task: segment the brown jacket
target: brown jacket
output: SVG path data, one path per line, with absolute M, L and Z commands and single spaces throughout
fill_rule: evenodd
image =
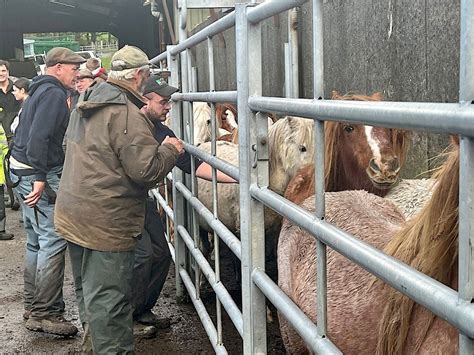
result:
M 168 144 L 159 146 L 152 133 L 152 123 L 140 113 L 138 106 L 143 105 L 138 94 L 134 93 L 125 83 L 111 81 L 96 85 L 84 95 L 84 101 L 80 102 L 72 113 L 65 140 L 67 147 L 63 174 L 60 183 L 55 210 L 55 226 L 59 234 L 69 241 L 90 249 L 102 251 L 129 251 L 134 249 L 136 236 L 141 233 L 144 225 L 145 201 L 148 190 L 162 180 L 175 164 L 179 154 L 175 147 Z

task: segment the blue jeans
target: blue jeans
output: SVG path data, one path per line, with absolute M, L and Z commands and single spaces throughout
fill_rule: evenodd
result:
M 26 197 L 32 190 L 32 184 L 34 180 L 34 174 L 30 176 L 22 176 L 19 185 L 14 189 L 20 200 L 27 239 L 24 276 L 24 309 L 30 311 L 33 317 L 43 317 L 62 314 L 64 311 L 63 290 L 65 259 L 66 241 L 55 232 L 54 223 L 54 204 L 49 204 L 47 195 L 44 191 L 36 207 L 48 217 L 37 212 L 37 221 L 34 209 L 26 206 L 21 196 Z M 58 190 L 62 167 L 56 167 L 47 174 L 47 182 L 54 191 Z M 16 182 L 19 178 L 10 172 L 12 181 Z

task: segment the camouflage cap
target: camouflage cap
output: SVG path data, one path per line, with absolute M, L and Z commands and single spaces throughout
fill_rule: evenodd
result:
M 47 67 L 50 67 L 60 63 L 65 64 L 81 64 L 87 61 L 83 57 L 78 54 L 67 48 L 61 47 L 56 47 L 47 52 L 45 59 L 45 63 Z
M 112 56 L 111 61 L 111 71 L 120 71 L 128 69 L 139 68 L 146 65 L 150 65 L 148 56 L 140 49 L 134 46 L 126 45 L 119 50 Z

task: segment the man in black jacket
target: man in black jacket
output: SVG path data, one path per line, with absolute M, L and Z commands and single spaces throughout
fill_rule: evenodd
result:
M 138 323 L 159 328 L 169 327 L 170 321 L 166 318 L 159 318 L 151 311 L 157 301 L 165 282 L 172 259 L 164 233 L 164 229 L 161 218 L 157 211 L 156 203 L 150 198 L 146 203 L 145 225 L 142 235 L 138 239 L 135 251 L 135 260 L 132 285 L 134 313 L 134 318 Z M 174 132 L 162 123 L 171 108 L 170 96 L 179 90 L 169 85 L 157 75 L 152 75 L 146 81 L 143 94 L 147 101 L 147 105 L 142 108 L 142 112 L 153 122 L 155 128 L 154 133 L 155 139 L 160 143 L 167 137 L 175 137 Z M 208 180 L 212 180 L 212 168 L 209 164 L 196 160 L 196 176 Z M 178 159 L 176 166 L 187 173 L 191 174 L 191 155 L 185 151 Z M 148 336 L 156 333 L 156 329 L 144 329 L 137 326 L 134 334 Z M 229 183 L 236 183 L 233 179 L 218 170 L 217 175 L 218 182 Z
M 62 146 L 64 135 L 68 124 L 69 112 L 67 104 L 67 90 L 74 88 L 75 80 L 80 64 L 86 61 L 83 58 L 67 48 L 57 47 L 49 51 L 46 56 L 46 74 L 33 79 L 30 88 L 30 97 L 23 106 L 19 123 L 16 131 L 10 159 L 11 178 L 13 182 L 19 181 L 16 192 L 21 198 L 24 226 L 27 236 L 27 244 L 25 260 L 24 287 L 25 327 L 30 330 L 69 336 L 77 333 L 77 328 L 63 318 L 64 309 L 63 288 L 66 241 L 56 234 L 54 224 L 54 204 L 64 161 L 64 154 Z

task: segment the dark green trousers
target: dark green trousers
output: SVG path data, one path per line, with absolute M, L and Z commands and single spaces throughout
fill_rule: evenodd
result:
M 88 249 L 73 243 L 69 242 L 68 247 L 70 255 L 80 316 L 83 327 L 89 329 L 92 342 L 93 354 L 133 354 L 134 350 L 133 337 L 133 325 L 131 301 L 131 285 L 134 260 L 134 252 L 104 252 Z

